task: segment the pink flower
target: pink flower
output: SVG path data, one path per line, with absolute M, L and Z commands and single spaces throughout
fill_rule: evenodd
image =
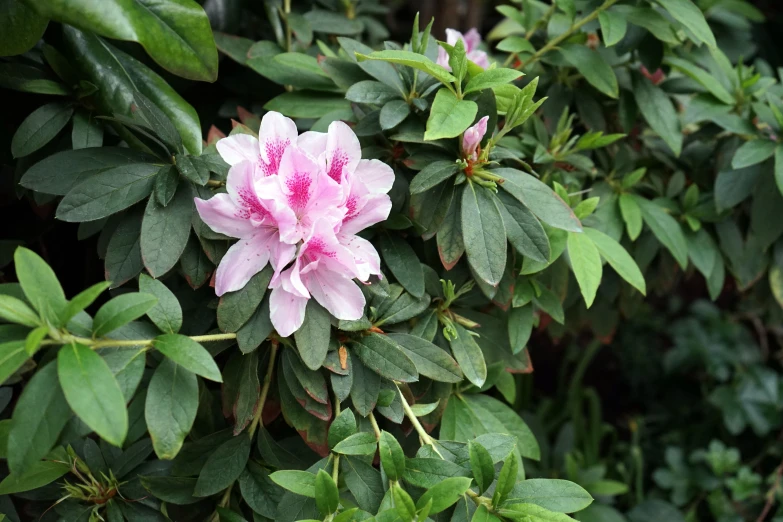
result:
M 453 29 L 446 29 L 447 43 L 452 46 L 456 44 L 458 40 L 462 40 L 466 50 L 467 58 L 485 70 L 490 64 L 488 56 L 486 52 L 478 50 L 482 40 L 481 36 L 474 27 L 465 34 Z M 448 54 L 444 48 L 440 46 L 437 62 L 440 65 L 451 71 Z
M 298 137 L 293 121 L 270 111 L 262 120 L 258 139 L 241 134 L 222 139 L 217 144 L 218 153 L 231 165 L 227 182 L 227 194 L 218 194 L 207 200 L 196 199 L 197 209 L 202 218 L 213 230 L 239 239 L 230 249 L 219 265 L 215 280 L 217 295 L 242 288 L 253 275 L 270 263 L 275 270 L 270 285 L 270 320 L 279 334 L 287 338 L 302 325 L 307 302 L 312 296 L 337 319 L 354 320 L 362 316 L 366 300 L 353 279 L 365 281 L 372 275 L 380 275 L 380 257 L 370 242 L 356 235 L 364 229 L 386 219 L 391 209 L 391 200 L 387 194 L 394 181 L 394 173 L 388 165 L 376 160 L 361 160 L 361 145 L 350 127 L 341 122 L 332 122 L 327 133 L 307 132 Z
M 488 116 L 484 116 L 474 125 L 468 128 L 464 133 L 462 147 L 465 158 L 472 161 L 476 161 L 478 158 L 478 152 L 480 143 L 485 135 L 487 131 Z

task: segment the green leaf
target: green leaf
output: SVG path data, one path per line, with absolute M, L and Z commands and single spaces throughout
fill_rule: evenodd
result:
M 471 78 L 464 90 L 464 94 L 491 88 L 510 83 L 522 76 L 522 72 L 512 69 L 500 68 L 486 70 Z
M 509 496 L 509 502 L 534 504 L 550 511 L 561 513 L 571 513 L 580 511 L 592 503 L 592 496 L 580 486 L 567 480 L 551 479 L 527 479 L 516 484 Z
M 308 21 L 314 32 L 320 32 L 328 34 L 351 35 L 362 32 L 364 26 L 360 20 L 356 19 L 351 19 L 341 14 L 321 9 L 314 9 L 304 14 L 304 18 Z
M 17 475 L 23 475 L 48 454 L 57 441 L 61 432 L 72 415 L 57 379 L 57 365 L 51 362 L 37 372 L 26 385 L 14 409 L 12 424 L 8 437 L 8 465 L 11 472 Z
M 507 456 L 499 473 L 492 499 L 492 505 L 496 507 L 502 504 L 508 496 L 517 481 L 518 468 L 519 462 L 514 454 Z
M 23 176 L 20 182 L 24 187 L 49 194 L 64 195 L 80 183 L 94 175 L 114 167 L 126 167 L 132 164 L 156 162 L 156 158 L 148 154 L 128 148 L 114 147 L 100 147 L 87 149 L 62 151 L 52 155 L 40 161 L 28 169 Z
M 338 509 L 339 503 L 339 494 L 337 486 L 330 474 L 320 468 L 316 476 L 314 489 L 315 493 L 316 503 L 321 514 L 328 515 L 333 513 Z
M 94 114 L 79 109 L 73 116 L 72 141 L 72 146 L 74 150 L 89 148 L 97 148 L 102 146 L 103 142 L 103 125 L 95 119 Z
M 589 228 L 585 228 L 584 232 L 592 241 L 597 248 L 601 255 L 623 279 L 646 296 L 646 286 L 644 278 L 638 266 L 634 260 L 622 246 L 611 237 L 596 229 Z
M 404 521 L 410 521 L 415 520 L 416 514 L 416 510 L 415 505 L 410 495 L 401 487 L 399 483 L 394 483 L 391 487 L 392 496 L 397 514 Z
M 166 207 L 170 203 L 176 192 L 179 181 L 179 175 L 176 167 L 172 165 L 164 165 L 160 170 L 155 179 L 154 190 L 155 197 L 159 205 Z
M 356 52 L 356 56 L 359 62 L 367 60 L 376 60 L 408 66 L 426 73 L 447 85 L 457 79 L 444 68 L 423 55 L 407 51 L 395 50 L 384 50 L 370 53 L 369 55 Z
M 14 158 L 19 158 L 29 155 L 43 147 L 59 134 L 68 122 L 73 114 L 73 106 L 62 103 L 51 103 L 39 107 L 22 122 L 14 134 L 11 144 L 11 151 Z
M 472 441 L 468 443 L 469 459 L 471 470 L 480 494 L 484 492 L 494 480 L 495 474 L 494 464 L 491 456 L 487 450 L 479 443 Z
M 697 82 L 709 91 L 712 95 L 725 104 L 734 106 L 735 102 L 734 98 L 715 77 L 703 69 L 692 63 L 680 58 L 670 56 L 665 59 L 665 63 L 673 67 Z
M 739 169 L 751 166 L 765 161 L 774 155 L 777 147 L 776 142 L 764 139 L 755 139 L 744 143 L 736 152 L 732 160 L 732 169 Z
M 424 295 L 425 288 L 423 271 L 417 256 L 410 244 L 397 234 L 387 233 L 381 234 L 379 243 L 380 253 L 384 261 L 398 282 L 413 296 L 420 298 Z
M 534 53 L 535 49 L 531 42 L 523 37 L 519 36 L 510 36 L 505 38 L 497 44 L 496 48 L 501 51 L 513 53 L 521 53 L 523 52 Z
M 140 476 L 140 481 L 144 488 L 157 498 L 170 504 L 179 505 L 186 505 L 195 503 L 200 500 L 192 495 L 197 479 L 189 477 L 159 476 Z
M 477 275 L 488 284 L 494 286 L 498 285 L 503 275 L 506 263 L 507 242 L 503 219 L 498 206 L 497 198 L 487 189 L 469 182 L 464 190 L 461 205 L 461 214 L 463 239 L 469 263 Z
M 401 446 L 395 437 L 391 434 L 384 430 L 381 434 L 379 441 L 379 453 L 382 466 L 385 473 L 389 480 L 400 480 L 405 472 L 405 456 Z
M 133 205 L 149 196 L 154 185 L 156 175 L 160 169 L 159 165 L 143 163 L 117 167 L 102 171 L 86 179 L 70 190 L 60 203 L 57 209 L 57 218 L 69 222 L 77 222 L 92 221 L 112 215 Z
M 142 212 L 137 211 L 126 214 L 122 217 L 109 242 L 106 256 L 105 267 L 106 276 L 112 283 L 112 288 L 120 286 L 141 272 L 143 265 L 140 250 L 140 235 L 142 220 Z
M 378 511 L 379 507 L 384 496 L 384 488 L 380 472 L 371 465 L 364 462 L 355 457 L 347 456 L 341 460 L 342 470 L 342 475 L 349 490 L 356 499 L 356 504 L 363 510 L 374 513 Z
M 220 299 L 217 310 L 217 318 L 220 329 L 225 332 L 235 332 L 248 321 L 262 301 L 272 276 L 273 270 L 271 266 L 267 266 L 260 272 L 254 275 L 241 291 L 225 293 Z
M 329 428 L 328 437 L 328 441 L 330 448 L 334 448 L 339 443 L 355 433 L 357 429 L 355 416 L 352 410 L 348 409 L 345 409 L 334 419 Z
M 39 325 L 41 321 L 36 313 L 25 303 L 21 300 L 9 295 L 0 294 L 0 318 L 6 321 L 31 327 L 35 327 Z
M 532 212 L 526 207 L 507 193 L 502 192 L 497 194 L 500 201 L 499 208 L 508 240 L 519 253 L 541 263 L 548 263 L 551 254 L 548 236 L 541 224 Z
M 629 23 L 636 25 L 645 29 L 651 33 L 655 38 L 661 41 L 675 46 L 681 43 L 674 28 L 668 19 L 662 14 L 654 8 L 645 8 L 626 5 L 615 5 L 610 10 L 627 19 Z
M 152 346 L 164 355 L 186 369 L 207 379 L 217 382 L 222 382 L 220 371 L 209 352 L 199 343 L 185 336 L 177 334 L 165 334 L 155 338 L 152 343 Z
M 24 475 L 9 474 L 0 484 L 0 495 L 8 495 L 37 489 L 53 482 L 69 472 L 70 468 L 66 463 L 50 461 L 39 461 L 32 465 Z
M 581 224 L 568 204 L 549 187 L 531 175 L 514 169 L 503 168 L 493 170 L 492 173 L 501 176 L 505 180 L 500 186 L 507 192 L 530 210 L 543 222 L 555 228 L 573 232 L 582 232 Z
M 142 316 L 155 306 L 157 302 L 157 297 L 149 294 L 133 292 L 120 295 L 110 300 L 101 307 L 96 314 L 93 323 L 93 333 L 95 337 L 102 337 L 122 326 Z
M 66 95 L 70 94 L 70 90 L 64 85 L 54 80 L 50 79 L 46 71 L 41 68 L 31 66 L 20 63 L 7 62 L 0 64 L 0 87 L 11 89 L 23 92 L 58 95 Z M 0 18 L 6 13 L 0 10 Z M 17 0 L 5 0 L 8 1 L 22 3 Z
M 582 74 L 588 82 L 601 92 L 606 95 L 612 98 L 617 98 L 619 94 L 619 89 L 616 76 L 612 68 L 599 53 L 582 44 L 566 44 L 559 47 L 560 51 L 566 60 Z
M 647 122 L 654 132 L 658 134 L 678 157 L 681 151 L 683 138 L 678 115 L 670 99 L 664 91 L 649 80 L 639 74 L 633 74 L 633 92 L 636 104 Z
M 416 505 L 417 510 L 423 508 L 432 500 L 432 504 L 429 513 L 431 515 L 439 513 L 453 505 L 467 491 L 470 486 L 472 479 L 465 477 L 449 477 L 424 492 L 417 502 Z
M 381 110 L 379 122 L 382 130 L 392 129 L 404 121 L 410 113 L 410 107 L 404 100 L 393 100 L 386 103 Z
M 31 331 L 27 336 L 25 342 L 25 351 L 29 356 L 33 356 L 37 352 L 41 345 L 41 343 L 47 336 L 49 332 L 49 327 L 45 326 L 39 326 Z
M 12 341 L 0 343 L 0 383 L 5 382 L 11 376 L 30 358 L 26 350 L 26 344 L 24 340 L 20 341 Z
M 626 229 L 629 237 L 633 242 L 638 238 L 641 232 L 643 224 L 641 209 L 632 195 L 627 193 L 621 193 L 618 199 L 619 207 L 621 215 L 626 225 Z
M 64 26 L 63 30 L 64 42 L 64 50 L 74 65 L 88 81 L 97 86 L 98 90 L 92 97 L 101 113 L 109 115 L 116 114 L 128 117 L 132 116 L 133 93 L 137 91 L 141 92 L 163 111 L 171 120 L 179 133 L 186 148 L 191 154 L 198 155 L 202 149 L 202 134 L 198 114 L 162 77 L 134 58 L 116 48 L 91 32 L 82 32 L 74 27 Z M 125 138 L 138 142 L 126 129 L 119 129 L 120 134 Z M 67 2 L 61 0 L 57 2 L 65 5 Z
M 471 522 L 499 522 L 502 520 L 490 513 L 487 507 L 483 505 L 478 506 L 471 519 Z
M 301 359 L 310 370 L 318 370 L 322 365 L 327 355 L 331 331 L 331 318 L 329 313 L 313 299 L 310 299 L 306 305 L 305 318 L 301 327 L 295 332 L 294 336 Z
M 255 350 L 267 339 L 274 329 L 270 317 L 270 310 L 269 299 L 265 299 L 262 303 L 256 310 L 252 317 L 237 331 L 237 344 L 244 355 Z
M 270 476 L 271 480 L 283 488 L 296 494 L 311 498 L 315 498 L 315 485 L 316 475 L 307 471 L 289 470 L 274 471 Z
M 427 122 L 424 137 L 424 141 L 432 141 L 440 139 L 456 137 L 466 130 L 473 122 L 478 110 L 477 104 L 473 101 L 457 99 L 454 93 L 445 88 L 441 88 L 436 94 Z
M 377 448 L 377 440 L 373 434 L 366 432 L 359 432 L 349 436 L 335 445 L 333 449 L 334 452 L 347 455 L 374 455 Z
M 516 521 L 525 522 L 573 522 L 572 518 L 564 514 L 552 512 L 534 504 L 522 503 L 504 506 L 499 512 L 504 518 Z
M 534 324 L 534 316 L 532 306 L 514 307 L 509 311 L 508 320 L 508 326 L 509 340 L 513 354 L 520 353 L 525 347 L 531 335 Z
M 269 471 L 250 460 L 246 468 L 240 476 L 239 481 L 240 490 L 243 498 L 254 512 L 258 513 L 270 519 L 274 519 L 280 498 L 281 490 L 269 479 Z
M 360 361 L 352 357 L 352 386 L 350 390 L 350 394 L 352 401 L 354 407 L 359 414 L 366 417 L 376 406 L 380 390 L 380 376 L 375 372 L 369 369 Z
M 281 94 L 271 100 L 264 105 L 264 109 L 268 111 L 276 111 L 292 118 L 320 118 L 330 113 L 346 109 L 350 109 L 350 102 L 345 99 L 341 96 L 313 91 L 295 91 Z
M 657 0 L 657 2 L 667 10 L 672 17 L 681 23 L 692 32 L 698 41 L 705 43 L 713 49 L 717 46 L 715 38 L 700 8 L 695 5 L 691 0 Z
M 399 347 L 413 362 L 419 374 L 423 375 L 437 381 L 455 383 L 461 382 L 463 378 L 462 372 L 456 361 L 443 349 L 426 340 L 407 333 L 390 333 L 386 335 L 396 343 Z
M 688 261 L 687 243 L 679 223 L 660 206 L 639 196 L 633 195 L 634 199 L 641 210 L 644 221 L 656 237 L 671 253 L 683 270 L 687 267 Z
M 61 314 L 61 320 L 62 324 L 67 324 L 72 318 L 85 309 L 97 299 L 104 291 L 110 287 L 111 283 L 107 281 L 95 284 L 76 295 L 73 299 L 69 301 Z
M 168 206 L 162 207 L 154 198 L 150 198 L 143 217 L 140 244 L 142 257 L 145 266 L 153 277 L 161 277 L 175 266 L 183 253 L 189 237 L 194 206 L 192 193 L 187 186 L 181 186 Z
M 413 362 L 394 341 L 383 335 L 375 333 L 368 335 L 352 342 L 353 351 L 365 365 L 384 377 L 390 380 L 404 382 L 414 382 L 418 380 L 418 372 Z
M 780 145 L 775 148 L 774 175 L 776 184 L 780 193 L 783 194 L 783 146 Z
M 591 306 L 595 298 L 601 280 L 602 272 L 602 267 L 601 258 L 598 250 L 589 236 L 584 233 L 569 233 L 567 243 L 569 257 L 573 271 L 585 302 L 587 309 Z
M 54 326 L 61 326 L 60 318 L 66 306 L 66 300 L 61 286 L 54 272 L 40 256 L 32 251 L 23 247 L 18 247 L 14 253 L 14 262 L 17 278 L 27 299 L 45 321 Z
M 250 453 L 251 440 L 246 433 L 240 433 L 222 444 L 210 455 L 200 472 L 193 496 L 204 497 L 213 495 L 231 486 L 239 477 L 247 464 Z
M 599 21 L 605 46 L 610 47 L 618 43 L 625 35 L 627 31 L 627 22 L 626 18 L 614 11 L 610 9 L 599 12 Z
M 99 5 L 87 0 L 54 0 L 45 2 L 37 2 L 33 5 L 40 15 L 61 22 L 114 39 L 137 42 L 144 48 L 153 60 L 172 73 L 192 80 L 213 81 L 217 80 L 218 56 L 208 18 L 205 12 L 197 3 L 189 1 L 156 3 L 143 1 L 137 2 L 124 2 L 120 0 L 106 0 Z
M 142 273 L 139 280 L 139 291 L 155 296 L 158 300 L 154 307 L 147 311 L 147 314 L 150 319 L 161 331 L 171 333 L 177 333 L 182 325 L 182 310 L 176 297 L 166 285 Z
M 422 193 L 434 187 L 444 181 L 454 176 L 459 170 L 457 163 L 450 161 L 436 161 L 426 165 L 413 179 L 410 184 L 410 192 L 412 195 Z
M 67 401 L 71 408 L 87 426 L 111 444 L 121 447 L 128 430 L 128 415 L 123 394 L 109 367 L 100 355 L 84 345 L 73 343 L 62 347 L 58 353 L 57 367 L 60 384 Z
M 414 486 L 427 489 L 434 486 L 449 477 L 459 476 L 460 477 L 469 477 L 470 473 L 466 468 L 458 464 L 438 458 L 417 457 L 406 460 L 406 467 L 404 475 L 405 481 Z
M 0 5 L 0 25 L 3 29 L 0 39 L 0 56 L 12 56 L 22 54 L 30 50 L 41 39 L 48 24 L 48 19 L 37 14 L 34 8 L 19 0 L 1 0 Z
M 365 80 L 354 84 L 347 90 L 345 97 L 348 100 L 356 103 L 360 103 L 376 105 L 384 105 L 391 100 L 400 99 L 400 92 L 393 87 L 377 81 Z
M 455 324 L 457 333 L 457 337 L 449 341 L 452 353 L 465 376 L 471 383 L 480 388 L 485 382 L 487 375 L 487 368 L 483 353 L 471 334 L 470 331 L 459 324 Z
M 199 399 L 198 380 L 194 374 L 169 359 L 163 359 L 155 371 L 150 382 L 146 397 L 144 416 L 156 455 L 162 459 L 172 459 L 179 453 L 185 438 L 191 430 L 198 410 Z
M 172 148 L 168 151 L 183 152 L 183 144 L 180 136 L 169 117 L 148 98 L 140 92 L 137 91 L 133 93 L 133 105 L 134 116 L 152 130 L 167 146 Z

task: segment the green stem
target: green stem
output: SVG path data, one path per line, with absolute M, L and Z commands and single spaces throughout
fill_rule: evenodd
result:
M 257 409 L 254 416 L 249 429 L 249 436 L 252 438 L 260 422 L 265 404 L 271 384 L 276 356 L 278 349 L 278 342 L 274 339 L 271 344 L 269 361 L 258 403 Z
M 292 48 L 292 32 L 290 24 L 288 20 L 288 16 L 291 12 L 291 0 L 284 0 L 283 5 L 284 5 L 283 10 L 284 9 L 286 29 L 286 48 L 287 52 L 291 52 Z
M 444 458 L 435 445 L 434 441 L 421 424 L 408 403 L 404 395 L 397 385 L 397 389 L 400 396 L 404 412 L 408 418 L 424 444 L 430 445 L 433 449 L 442 459 Z
M 74 342 L 96 349 L 110 347 L 122 347 L 151 346 L 155 339 L 135 339 L 131 340 L 109 339 L 94 339 L 76 336 L 66 335 L 59 339 L 52 339 L 44 340 L 40 345 L 59 345 L 68 344 Z M 221 334 L 213 334 L 194 336 L 189 336 L 190 339 L 200 343 L 236 339 L 236 333 L 225 333 Z
M 377 422 L 372 412 L 370 412 L 369 415 L 369 419 L 374 431 L 377 440 L 380 440 L 381 436 L 381 431 Z
M 518 68 L 523 68 L 537 61 L 550 51 L 554 49 L 561 43 L 570 37 L 582 27 L 596 19 L 600 14 L 619 0 L 605 0 L 605 2 L 594 11 L 585 17 L 573 24 L 569 29 L 559 36 L 553 39 L 535 53 L 523 64 Z

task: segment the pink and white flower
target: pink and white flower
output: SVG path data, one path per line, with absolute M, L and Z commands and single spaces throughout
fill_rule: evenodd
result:
M 446 29 L 446 42 L 453 47 L 461 39 L 465 47 L 467 58 L 474 63 L 484 69 L 488 68 L 490 64 L 488 54 L 478 48 L 482 42 L 481 36 L 474 27 L 464 34 L 454 29 Z M 443 47 L 439 47 L 439 51 L 437 63 L 450 71 L 449 58 L 447 51 Z
M 308 132 L 298 135 L 294 121 L 271 111 L 262 120 L 258 138 L 240 134 L 221 139 L 217 144 L 218 151 L 230 166 L 225 194 L 218 194 L 207 200 L 196 199 L 197 210 L 205 223 L 217 232 L 239 239 L 229 250 L 220 263 L 215 278 L 216 295 L 238 290 L 269 263 L 275 271 L 271 281 L 270 312 L 272 324 L 281 336 L 288 337 L 302 325 L 307 302 L 312 296 L 337 319 L 354 320 L 362 317 L 365 301 L 362 292 L 353 280 L 367 281 L 371 275 L 380 275 L 380 257 L 370 242 L 355 234 L 386 219 L 392 207 L 388 193 L 394 181 L 394 173 L 388 165 L 376 160 L 361 160 L 361 145 L 350 127 L 341 122 L 333 122 L 326 133 Z
M 480 151 L 480 144 L 487 131 L 488 120 L 489 116 L 484 116 L 474 125 L 468 128 L 463 134 L 463 140 L 462 145 L 463 155 L 466 160 L 474 162 L 478 159 L 478 155 Z

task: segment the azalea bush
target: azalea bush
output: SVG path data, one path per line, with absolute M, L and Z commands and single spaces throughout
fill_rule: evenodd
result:
M 766 359 L 783 304 L 783 227 L 775 216 L 783 200 L 782 89 L 771 65 L 757 59 L 749 29 L 762 15 L 744 0 L 521 1 L 496 7 L 502 18 L 493 29 L 432 33 L 432 21 L 406 20 L 413 28 L 394 42 L 382 21 L 389 8 L 370 0 L 331 2 L 238 2 L 0 0 L 0 86 L 27 111 L 8 137 L 3 172 L 20 204 L 67 236 L 69 247 L 87 241 L 103 268 L 79 286 L 42 239 L 19 234 L 3 244 L 7 269 L 0 290 L 0 455 L 7 465 L 0 487 L 0 512 L 11 520 L 517 521 L 646 521 L 704 514 L 703 498 L 710 494 L 712 516 L 745 516 L 747 508 L 772 511 L 780 481 L 768 453 L 744 467 L 728 449 L 747 429 L 764 438 L 780 427 L 779 369 Z M 710 394 L 696 398 L 721 411 L 726 440 L 684 440 L 665 451 L 669 469 L 644 467 L 665 449 L 646 445 L 634 429 L 629 443 L 607 454 L 599 397 L 581 381 L 601 342 L 610 342 L 621 322 L 656 312 L 656 303 L 687 283 L 712 300 L 724 299 L 757 333 L 744 355 L 689 354 L 688 326 L 678 327 L 666 363 L 671 371 L 708 367 Z M 562 362 L 571 384 L 564 395 L 544 400 L 531 392 L 536 357 L 562 341 L 577 347 Z M 685 451 L 713 475 L 715 480 L 683 479 Z M 761 491 L 761 472 L 777 486 Z

